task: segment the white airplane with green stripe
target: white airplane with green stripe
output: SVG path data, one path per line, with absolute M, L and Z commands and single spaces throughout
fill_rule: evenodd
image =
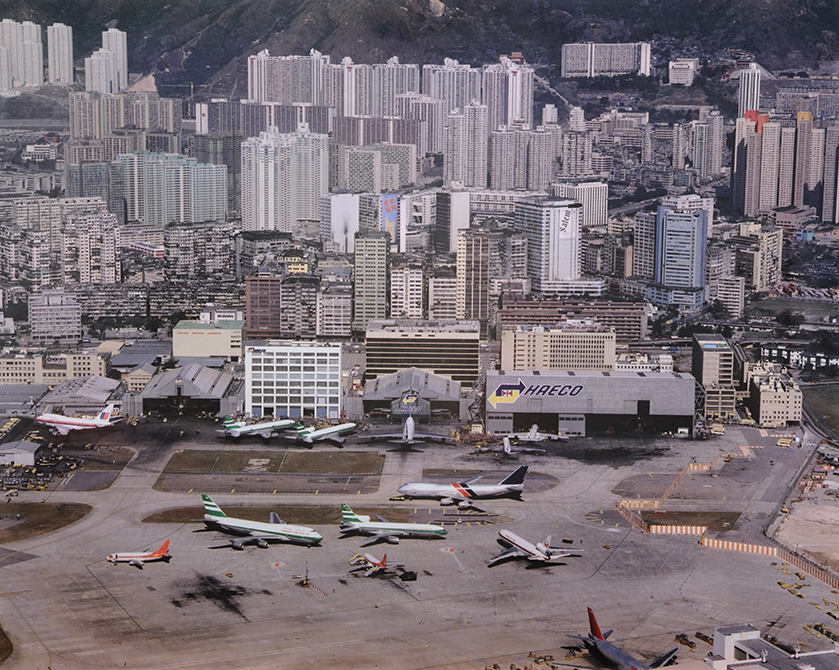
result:
M 383 539 L 392 544 L 399 544 L 399 537 L 416 537 L 435 538 L 447 535 L 447 531 L 440 526 L 431 524 L 409 523 L 403 523 L 391 522 L 378 515 L 379 521 L 371 522 L 369 515 L 356 515 L 347 504 L 341 504 L 342 522 L 339 529 L 343 533 L 355 532 L 360 534 L 374 536 L 373 543 Z
M 288 524 L 282 521 L 275 512 L 270 512 L 270 523 L 259 522 L 227 516 L 213 500 L 209 495 L 201 494 L 205 510 L 204 521 L 209 528 L 229 534 L 243 536 L 242 540 L 231 540 L 231 545 L 234 549 L 241 550 L 245 544 L 254 543 L 265 549 L 270 541 L 281 541 L 309 545 L 319 544 L 323 537 L 311 528 Z

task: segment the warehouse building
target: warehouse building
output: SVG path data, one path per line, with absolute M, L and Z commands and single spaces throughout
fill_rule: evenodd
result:
M 528 430 L 535 422 L 541 430 L 580 437 L 593 432 L 621 432 L 641 430 L 645 432 L 675 431 L 680 428 L 691 429 L 694 410 L 695 380 L 690 374 L 670 372 L 662 373 L 591 371 L 511 372 L 487 371 L 486 426 L 488 432 L 503 433 Z

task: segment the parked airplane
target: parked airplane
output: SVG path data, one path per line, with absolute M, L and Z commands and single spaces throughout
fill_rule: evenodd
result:
M 112 418 L 114 408 L 114 404 L 108 404 L 106 408 L 101 411 L 94 417 L 71 417 L 59 414 L 45 412 L 35 419 L 38 422 L 49 426 L 52 432 L 64 436 L 68 435 L 71 430 L 80 430 L 102 428 L 106 427 L 123 420 L 123 417 L 116 418 Z
M 488 453 L 501 454 L 505 457 L 512 458 L 517 458 L 516 454 L 520 453 L 542 455 L 546 454 L 546 450 L 534 447 L 521 447 L 512 445 L 509 437 L 505 436 L 501 447 L 481 447 L 470 453 L 477 454 Z
M 525 558 L 529 561 L 548 565 L 556 559 L 581 555 L 581 550 L 568 547 L 550 547 L 551 538 L 549 534 L 543 543 L 532 544 L 511 531 L 501 530 L 499 534 L 501 538 L 497 541 L 508 549 L 493 557 L 488 564 L 488 568 L 498 563 L 517 558 Z
M 223 430 L 216 431 L 223 434 L 226 437 L 238 438 L 243 436 L 254 435 L 260 436 L 267 440 L 280 434 L 285 431 L 294 429 L 300 425 L 296 420 L 287 419 L 250 424 L 234 421 L 229 417 L 225 417 Z
M 457 439 L 447 435 L 443 435 L 428 433 L 417 433 L 415 429 L 415 422 L 412 416 L 408 416 L 404 422 L 402 431 L 399 433 L 383 433 L 362 435 L 356 438 L 359 443 L 381 440 L 388 440 L 389 443 L 400 445 L 402 449 L 393 451 L 410 451 L 414 445 L 422 443 L 426 441 L 432 441 L 448 443 L 454 443 Z
M 568 441 L 568 437 L 563 435 L 546 433 L 539 432 L 537 424 L 533 424 L 527 433 L 516 433 L 508 434 L 508 438 L 517 440 L 519 442 L 541 442 L 549 440 Z
M 208 528 L 233 535 L 244 536 L 246 539 L 235 539 L 230 541 L 232 548 L 239 550 L 243 549 L 245 544 L 254 543 L 261 548 L 267 548 L 269 541 L 282 541 L 310 545 L 318 544 L 323 539 L 321 535 L 307 527 L 288 524 L 282 521 L 275 512 L 270 512 L 270 523 L 259 522 L 238 518 L 228 517 L 208 495 L 202 493 L 202 498 L 205 510 L 204 521 Z
M 602 633 L 591 608 L 587 608 L 590 627 L 589 637 L 569 636 L 583 641 L 587 648 L 597 653 L 620 670 L 649 670 L 665 666 L 674 659 L 678 651 L 678 647 L 669 651 L 647 664 L 639 660 L 607 641 L 607 639 L 613 631 L 609 630 Z
M 383 539 L 392 544 L 399 544 L 399 537 L 421 537 L 432 538 L 445 536 L 448 532 L 440 526 L 429 524 L 390 522 L 381 516 L 377 516 L 378 521 L 372 523 L 368 515 L 356 515 L 348 505 L 342 503 L 341 507 L 343 520 L 339 528 L 342 533 L 356 532 L 361 534 L 373 536 L 372 543 Z
M 296 437 L 291 437 L 295 441 L 307 445 L 312 445 L 317 442 L 330 442 L 341 448 L 345 441 L 345 435 L 349 435 L 357 430 L 357 424 L 352 422 L 348 422 L 338 425 L 316 430 L 312 428 L 298 428 Z
M 386 553 L 381 561 L 374 556 L 368 553 L 354 555 L 350 560 L 350 565 L 355 566 L 351 572 L 365 570 L 363 577 L 369 577 L 375 574 L 387 571 L 388 566 Z M 402 565 L 401 563 L 392 563 L 390 567 L 398 567 Z
M 460 508 L 468 508 L 473 500 L 504 497 L 520 498 L 524 485 L 524 479 L 529 466 L 524 465 L 497 484 L 476 484 L 482 477 L 475 477 L 459 482 L 451 484 L 415 483 L 407 483 L 399 487 L 397 491 L 407 498 L 423 498 L 440 499 L 441 505 L 451 505 L 457 503 Z
M 125 562 L 142 570 L 145 562 L 162 560 L 168 562 L 172 556 L 168 552 L 170 541 L 166 540 L 158 550 L 150 552 L 140 553 L 115 553 L 108 556 L 107 560 L 112 563 Z

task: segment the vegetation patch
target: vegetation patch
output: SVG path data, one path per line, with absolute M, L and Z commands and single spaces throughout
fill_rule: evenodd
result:
M 229 472 L 234 473 L 251 471 L 257 469 L 262 472 L 278 472 L 287 452 L 274 450 L 275 451 L 223 451 L 213 467 L 213 472 Z
M 839 403 L 837 403 L 837 397 L 839 393 L 836 386 L 808 385 L 802 385 L 801 387 L 804 397 L 826 421 L 833 430 L 839 432 Z
M 303 473 L 322 474 L 326 473 L 343 474 L 381 474 L 384 461 L 384 456 L 371 452 L 296 452 L 290 451 L 282 465 L 280 473 Z
M 4 515 L 22 515 L 25 521 L 0 531 L 0 544 L 24 540 L 54 531 L 69 525 L 85 517 L 93 509 L 90 505 L 75 503 L 9 503 L 2 506 Z
M 222 450 L 185 450 L 174 454 L 169 460 L 163 472 L 211 472 L 216 462 L 222 454 Z

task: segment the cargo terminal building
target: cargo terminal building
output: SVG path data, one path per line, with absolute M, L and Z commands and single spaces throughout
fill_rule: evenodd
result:
M 491 433 L 525 432 L 535 423 L 544 431 L 576 436 L 599 432 L 665 432 L 685 428 L 691 431 L 695 407 L 695 379 L 688 373 L 668 372 L 552 371 L 519 372 L 488 371 L 486 391 L 486 430 Z

